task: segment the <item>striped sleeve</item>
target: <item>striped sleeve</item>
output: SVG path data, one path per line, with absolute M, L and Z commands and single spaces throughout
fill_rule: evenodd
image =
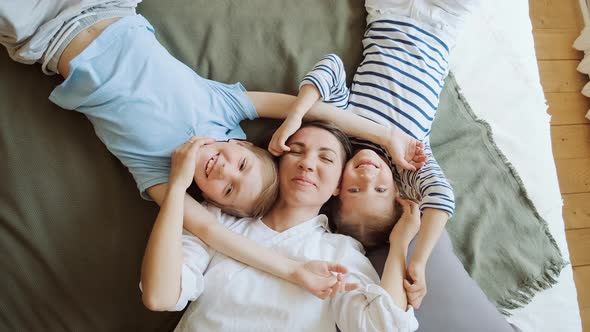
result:
M 312 84 L 319 90 L 324 102 L 328 102 L 337 107 L 344 109 L 348 102 L 348 89 L 346 85 L 346 75 L 344 66 L 340 58 L 334 54 L 327 54 L 317 63 L 316 63 L 310 72 L 306 74 L 299 86 L 299 90 L 303 85 Z
M 409 171 L 397 166 L 396 167 L 400 182 L 403 190 L 409 198 L 419 201 L 420 212 L 427 208 L 432 208 L 442 210 L 448 213 L 450 218 L 453 215 L 455 206 L 454 195 L 453 190 L 436 160 L 433 155 L 428 140 L 425 143 L 425 151 L 428 157 L 427 163 L 417 171 Z

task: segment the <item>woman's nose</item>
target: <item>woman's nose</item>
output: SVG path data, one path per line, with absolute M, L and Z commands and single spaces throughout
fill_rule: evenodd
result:
M 313 158 L 307 157 L 305 157 L 301 159 L 298 165 L 299 168 L 306 171 L 313 171 L 314 166 L 315 164 L 315 160 L 314 162 Z

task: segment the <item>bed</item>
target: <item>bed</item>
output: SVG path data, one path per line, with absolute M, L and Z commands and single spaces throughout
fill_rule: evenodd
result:
M 493 2 L 483 1 L 482 6 L 469 21 L 458 42 L 451 64 L 451 68 L 464 95 L 476 114 L 491 125 L 496 143 L 517 170 L 525 185 L 527 192 L 542 216 L 547 220 L 551 232 L 566 259 L 569 255 L 562 216 L 562 203 L 551 146 L 549 117 L 538 72 L 529 13 L 528 1 L 499 0 Z M 550 289 L 537 294 L 527 306 L 513 311 L 509 320 L 525 331 L 582 331 L 572 267 L 568 265 L 561 273 L 558 283 Z M 481 52 L 472 52 L 478 48 Z
M 88 121 L 82 115 L 61 110 L 46 99 L 60 79 L 43 77 L 39 67 L 12 63 L 3 52 L 0 59 L 0 157 L 3 161 L 0 167 L 0 253 L 0 331 L 70 330 L 87 331 L 170 331 L 181 316 L 174 313 L 152 313 L 143 308 L 137 284 L 142 253 L 157 210 L 155 205 L 140 199 L 130 175 L 97 139 Z M 261 89 L 294 93 L 297 81 L 321 55 L 333 52 L 340 54 L 350 73 L 361 58 L 359 46 L 364 23 L 364 8 L 359 1 L 302 1 L 296 4 L 289 2 L 289 14 L 285 16 L 284 2 L 250 1 L 237 12 L 230 0 L 210 4 L 206 1 L 175 0 L 162 4 L 155 0 L 146 0 L 138 9 L 156 28 L 160 40 L 178 58 L 204 76 L 225 82 L 241 81 L 251 90 Z M 527 0 L 486 2 L 469 22 L 457 45 L 451 67 L 464 96 L 476 114 L 490 124 L 497 144 L 519 173 L 530 197 L 544 219 L 566 258 L 568 254 L 561 212 L 561 199 L 550 145 L 549 120 L 537 72 Z M 525 308 L 513 310 L 508 319 L 524 331 L 581 331 L 581 326 L 571 265 L 561 272 L 556 286 L 537 294 Z M 231 46 L 232 36 L 252 34 L 251 42 Z M 260 26 L 276 26 L 286 29 L 260 31 Z M 248 124 L 249 132 L 256 131 L 259 124 Z M 214 58 L 221 53 L 228 62 Z M 526 129 L 519 126 L 526 121 Z M 320 41 L 331 40 L 331 45 Z

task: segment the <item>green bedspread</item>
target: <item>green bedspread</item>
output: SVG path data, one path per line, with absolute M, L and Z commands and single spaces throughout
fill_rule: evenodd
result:
M 31 66 L 13 63 L 4 51 L 0 53 L 0 253 L 0 331 L 170 331 L 179 317 L 179 313 L 152 313 L 142 307 L 138 285 L 141 260 L 146 241 L 157 211 L 155 204 L 141 200 L 130 174 L 106 149 L 95 135 L 89 122 L 79 113 L 57 109 L 46 97 L 61 80 L 42 76 L 39 65 Z M 364 27 L 364 8 L 359 1 L 260 1 L 150 0 L 141 4 L 139 10 L 156 28 L 158 37 L 170 52 L 203 76 L 229 83 L 240 80 L 248 89 L 294 93 L 301 77 L 322 55 L 332 52 L 339 54 L 347 66 L 349 78 L 361 58 L 361 40 Z M 550 286 L 563 264 L 559 253 L 545 226 L 527 197 L 517 176 L 494 147 L 487 126 L 475 120 L 450 81 L 447 86 L 432 136 L 434 152 L 454 186 L 457 198 L 457 212 L 448 227 L 460 258 L 491 299 L 503 308 L 526 303 L 534 291 Z M 247 124 L 247 131 L 256 140 L 268 133 L 268 123 Z
M 456 213 L 447 226 L 456 253 L 471 276 L 503 313 L 528 303 L 537 291 L 551 287 L 565 264 L 556 243 L 549 232 L 546 221 L 542 219 L 526 193 L 522 182 L 515 170 L 494 143 L 490 126 L 475 116 L 466 102 L 462 97 L 454 78 L 451 74 L 446 80 L 437 115 L 432 130 L 431 141 L 434 154 L 453 186 L 456 198 Z

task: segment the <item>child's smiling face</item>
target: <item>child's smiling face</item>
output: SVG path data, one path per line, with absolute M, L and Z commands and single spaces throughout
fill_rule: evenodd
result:
M 247 146 L 252 143 L 241 141 L 231 140 L 227 142 L 217 142 L 204 146 L 198 150 L 194 179 L 206 199 L 222 207 L 230 207 L 234 210 L 243 211 L 246 215 L 251 211 L 261 193 L 265 187 L 265 179 L 267 179 L 265 163 Z

